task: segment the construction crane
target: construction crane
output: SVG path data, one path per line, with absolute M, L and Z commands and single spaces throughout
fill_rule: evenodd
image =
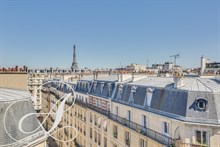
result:
M 180 57 L 180 56 L 181 55 L 177 54 L 175 55 L 169 56 L 174 58 L 174 68 L 176 64 L 176 59 Z
M 180 57 L 180 56 L 181 55 L 178 54 L 170 56 L 170 57 L 174 58 L 174 62 L 172 70 L 172 74 L 174 75 L 174 71 L 176 64 L 176 59 Z

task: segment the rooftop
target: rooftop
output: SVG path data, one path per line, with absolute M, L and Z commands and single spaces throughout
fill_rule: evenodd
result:
M 31 94 L 25 91 L 12 89 L 0 88 L 0 102 L 6 101 L 21 100 L 19 99 L 30 98 L 31 96 Z
M 183 77 L 182 79 L 181 77 L 182 86 L 177 88 L 180 90 L 193 91 L 214 92 L 220 92 L 220 81 L 216 79 L 212 78 L 208 78 L 192 77 Z M 173 89 L 174 87 L 174 82 L 173 77 L 146 77 L 144 78 L 127 84 L 136 85 L 145 86 L 157 88 L 164 88 Z

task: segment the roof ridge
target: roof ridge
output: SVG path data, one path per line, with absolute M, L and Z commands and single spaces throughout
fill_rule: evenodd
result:
M 196 78 L 198 82 L 199 81 L 202 85 L 204 85 L 205 88 L 210 89 L 213 93 L 213 89 L 211 88 L 200 79 L 198 78 Z

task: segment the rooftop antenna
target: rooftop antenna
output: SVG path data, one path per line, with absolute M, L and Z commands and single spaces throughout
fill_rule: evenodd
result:
M 180 57 L 180 55 L 178 54 L 174 54 L 176 55 L 171 55 L 170 57 L 174 58 L 173 71 L 172 69 L 173 73 L 174 75 L 174 69 L 176 65 L 176 59 Z

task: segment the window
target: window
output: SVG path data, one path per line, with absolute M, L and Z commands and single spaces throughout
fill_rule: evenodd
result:
M 150 106 L 152 98 L 153 93 L 153 89 L 149 88 L 146 89 L 146 94 L 144 104 L 144 106 Z
M 127 120 L 130 121 L 131 121 L 131 111 L 129 110 L 127 110 Z
M 208 145 L 208 133 L 205 131 L 196 131 L 196 143 L 204 145 Z
M 97 116 L 95 114 L 94 121 L 95 125 L 97 125 Z
M 136 91 L 137 88 L 134 86 L 133 87 L 132 85 L 131 90 L 129 98 L 129 102 L 132 103 L 134 102 L 134 98 Z
M 142 115 L 142 125 L 145 129 L 147 127 L 147 123 L 146 116 L 144 115 Z
M 117 94 L 117 99 L 121 99 L 123 89 L 123 85 L 119 85 L 119 88 Z
M 94 82 L 93 87 L 93 91 L 94 93 L 97 87 L 97 82 Z
M 101 145 L 101 135 L 102 134 L 98 133 L 98 145 Z
M 107 139 L 108 138 L 104 137 L 104 147 L 107 147 Z
M 169 124 L 167 122 L 163 122 L 163 133 L 167 135 L 169 134 Z
M 90 137 L 92 140 L 92 128 L 90 128 Z
M 200 98 L 195 101 L 197 109 L 197 110 L 202 111 L 206 111 L 208 107 L 208 101 L 207 100 L 203 98 Z
M 140 147 L 147 147 L 147 141 L 145 141 L 145 140 L 141 138 L 140 141 Z
M 104 89 L 104 83 L 101 83 L 101 90 L 100 88 L 101 92 L 102 93 Z
M 90 113 L 90 120 L 91 124 L 92 122 L 93 117 L 91 111 Z
M 112 96 L 111 95 L 111 89 L 112 91 L 111 87 L 111 83 L 108 83 L 108 97 Z
M 125 142 L 127 146 L 130 146 L 130 140 L 131 140 L 130 136 L 130 132 L 126 131 L 125 132 Z
M 115 112 L 116 116 L 120 115 L 117 113 L 119 113 L 118 108 L 118 106 L 115 107 Z
M 97 142 L 97 132 L 95 130 L 95 142 Z
M 104 131 L 107 131 L 107 121 L 103 121 L 103 125 Z
M 117 126 L 115 125 L 113 125 L 113 134 L 114 138 L 117 138 L 118 134 L 117 131 L 118 133 L 117 129 Z

